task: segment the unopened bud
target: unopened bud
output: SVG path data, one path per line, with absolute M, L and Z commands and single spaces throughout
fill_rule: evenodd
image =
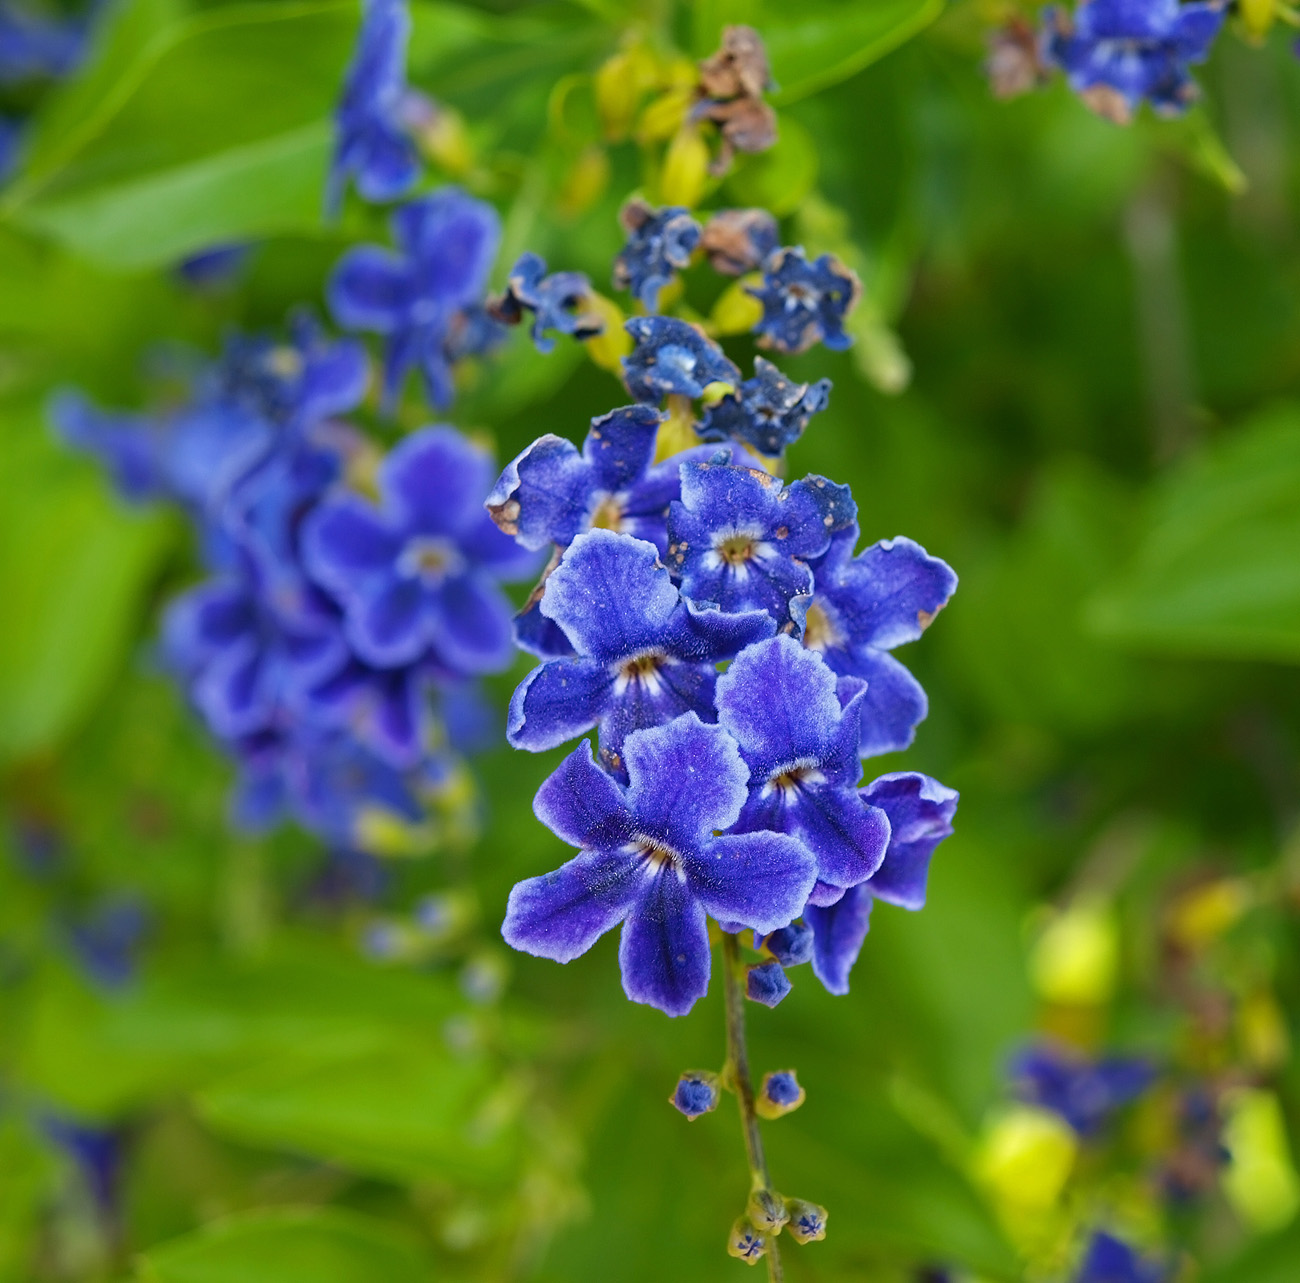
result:
M 773 1072 L 766 1075 L 755 1101 L 755 1109 L 759 1116 L 769 1120 L 778 1118 L 798 1108 L 806 1098 L 805 1090 L 798 1084 L 794 1070 Z
M 716 1108 L 720 1097 L 718 1076 L 710 1071 L 689 1071 L 680 1077 L 669 1102 L 687 1118 L 692 1120 Z
M 824 1207 L 808 1201 L 796 1198 L 786 1200 L 787 1226 L 789 1234 L 799 1244 L 825 1239 L 828 1213 Z
M 762 943 L 783 967 L 789 967 L 809 962 L 813 956 L 814 934 L 812 928 L 802 922 L 796 922 L 769 934 Z
M 746 1210 L 746 1215 L 751 1225 L 761 1234 L 778 1235 L 789 1219 L 786 1202 L 782 1196 L 768 1189 L 758 1189 L 751 1194 Z
M 747 970 L 747 996 L 751 1000 L 772 1008 L 778 1005 L 789 993 L 792 987 L 780 963 L 774 962 L 752 965 Z
M 757 1230 L 743 1217 L 739 1217 L 734 1224 L 727 1243 L 728 1254 L 751 1265 L 757 1264 L 758 1260 L 767 1254 L 769 1247 L 769 1238 Z

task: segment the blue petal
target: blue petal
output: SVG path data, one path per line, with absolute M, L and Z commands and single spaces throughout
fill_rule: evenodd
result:
M 572 645 L 559 626 L 542 614 L 540 607 L 540 594 L 535 591 L 535 595 L 515 617 L 513 623 L 513 634 L 516 647 L 541 659 L 560 658 L 575 654 Z
M 683 855 L 683 864 L 692 892 L 711 916 L 730 925 L 741 924 L 764 934 L 784 926 L 800 915 L 816 877 L 816 860 L 803 843 L 785 834 L 765 832 L 724 835 L 707 843 L 701 851 Z
M 232 739 L 251 734 L 269 725 L 275 713 L 281 691 L 280 673 L 273 659 L 251 639 L 225 649 L 202 673 L 193 687 L 194 700 L 217 738 Z
M 423 626 L 426 591 L 418 580 L 393 578 L 381 579 L 358 594 L 351 602 L 347 617 L 347 630 L 350 641 L 358 656 L 368 663 L 381 668 L 407 664 L 421 657 L 425 647 L 425 635 Z
M 849 974 L 859 954 L 869 928 L 872 897 L 866 884 L 849 888 L 836 904 L 825 908 L 810 906 L 804 911 L 804 919 L 814 930 L 813 971 L 831 994 L 843 995 L 849 991 Z
M 619 785 L 593 762 L 589 741 L 584 741 L 569 754 L 543 783 L 535 796 L 533 808 L 537 818 L 562 840 L 575 847 L 612 849 L 628 842 L 638 829 Z
M 493 207 L 452 187 L 443 187 L 430 196 L 406 204 L 393 217 L 394 239 L 417 266 L 421 297 L 446 313 L 477 303 L 482 297 L 500 238 L 500 220 Z
M 253 636 L 256 625 L 256 607 L 245 584 L 232 580 L 221 579 L 205 583 L 178 596 L 168 604 L 163 621 L 163 650 L 168 662 L 184 674 L 204 665 L 227 648 Z
M 487 509 L 502 531 L 518 540 L 527 549 L 538 550 L 553 542 L 565 546 L 589 524 L 593 480 L 590 466 L 570 441 L 548 433 L 531 444 L 505 468 L 486 500 Z
M 592 659 L 576 657 L 551 661 L 534 668 L 515 691 L 510 703 L 507 737 L 513 747 L 535 752 L 551 749 L 589 730 L 597 724 L 611 701 L 614 678 L 606 664 Z
M 859 752 L 864 758 L 905 749 L 913 742 L 917 726 L 928 714 L 928 700 L 921 685 L 904 666 L 887 653 L 863 649 L 853 664 L 854 672 L 866 680 L 867 686 L 862 708 Z
M 833 886 L 852 887 L 867 880 L 881 868 L 890 838 L 890 825 L 884 810 L 865 802 L 854 790 L 823 788 L 796 791 L 794 799 L 787 804 L 785 817 L 779 828 L 800 838 L 816 856 L 818 879 Z
M 889 816 L 891 835 L 883 862 L 871 879 L 872 894 L 902 908 L 920 909 L 925 903 L 929 864 L 935 847 L 953 832 L 952 822 L 959 794 L 929 777 L 914 771 L 883 775 L 861 790 L 862 798 Z
M 512 614 L 509 602 L 498 588 L 478 573 L 451 577 L 426 595 L 425 638 L 438 658 L 456 673 L 472 676 L 501 671 L 508 666 L 513 655 Z
M 408 267 L 399 256 L 390 251 L 371 246 L 359 246 L 350 250 L 342 257 L 331 275 L 327 289 L 327 301 L 335 321 L 344 328 L 368 330 L 386 334 L 393 333 L 401 326 L 414 300 L 414 284 Z
M 643 477 L 653 461 L 659 427 L 665 416 L 651 406 L 637 404 L 613 410 L 592 420 L 590 430 L 584 443 L 583 455 L 591 466 L 594 478 L 601 488 L 615 494 L 625 490 Z
M 664 865 L 645 882 L 643 878 L 642 892 L 626 920 L 621 933 L 619 957 L 624 989 L 629 999 L 653 1006 L 671 1016 L 685 1015 L 707 991 L 711 964 L 705 912 L 670 866 Z
M 408 435 L 388 453 L 379 470 L 379 487 L 387 507 L 400 527 L 409 532 L 431 535 L 454 535 L 478 519 L 491 478 L 492 464 L 486 453 L 449 426 L 432 426 Z
M 375 584 L 387 582 L 392 576 L 394 565 L 401 550 L 401 540 L 369 504 L 351 495 L 325 502 L 306 518 L 302 532 L 302 550 L 306 569 L 313 579 L 345 602 L 353 601 Z

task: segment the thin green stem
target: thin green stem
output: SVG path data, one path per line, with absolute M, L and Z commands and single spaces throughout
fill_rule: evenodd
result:
M 722 1080 L 733 1089 L 739 1106 L 744 1142 L 751 1178 L 751 1192 L 771 1189 L 758 1119 L 754 1106 L 754 1094 L 748 1059 L 744 1013 L 744 997 L 741 990 L 741 967 L 737 936 L 723 933 L 724 990 L 726 1023 L 726 1057 Z M 769 1248 L 767 1256 L 769 1283 L 782 1283 L 784 1276 L 777 1237 L 769 1236 Z

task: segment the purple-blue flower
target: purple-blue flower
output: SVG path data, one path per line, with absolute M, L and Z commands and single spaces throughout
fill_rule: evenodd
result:
M 673 278 L 675 271 L 686 268 L 701 237 L 701 228 L 684 207 L 666 207 L 657 211 L 641 199 L 632 199 L 620 211 L 620 220 L 629 238 L 614 262 L 613 281 L 616 288 L 629 290 L 650 314 L 657 312 L 659 293 Z
M 803 352 L 819 341 L 835 351 L 848 347 L 852 340 L 843 327 L 846 317 L 857 303 L 861 288 L 857 276 L 832 255 L 824 254 L 810 263 L 801 247 L 787 247 L 775 252 L 765 264 L 763 282 L 757 287 L 745 287 L 763 306 L 763 316 L 755 328 L 760 345 L 788 354 Z
M 655 1006 L 670 1015 L 684 1015 L 707 990 L 711 966 L 707 916 L 768 932 L 796 917 L 816 879 L 814 858 L 796 838 L 769 832 L 715 835 L 736 822 L 746 798 L 748 773 L 733 739 L 689 712 L 666 725 L 632 733 L 623 745 L 630 784 L 624 788 L 595 764 L 584 741 L 540 787 L 533 806 L 539 820 L 581 853 L 554 872 L 519 883 L 511 892 L 502 933 L 508 943 L 522 951 L 564 963 L 582 955 L 605 932 L 623 923 L 619 954 L 624 989 L 630 999 Z
M 1057 9 L 1044 10 L 1043 58 L 1063 71 L 1070 85 L 1095 111 L 1120 123 L 1126 123 L 1144 98 L 1161 114 L 1180 114 L 1199 92 L 1187 68 L 1205 61 L 1226 17 L 1226 5 L 1215 0 L 1082 0 L 1071 16 Z
M 1094 1136 L 1114 1112 L 1137 1098 L 1151 1085 L 1156 1076 L 1153 1066 L 1144 1059 L 1115 1057 L 1092 1061 L 1049 1043 L 1024 1048 L 1014 1056 L 1008 1069 L 1013 1088 L 1019 1100 L 1040 1106 L 1058 1114 L 1081 1136 Z
M 827 990 L 835 994 L 848 993 L 848 978 L 868 931 L 871 908 L 876 898 L 913 911 L 924 906 L 930 859 L 936 846 L 953 831 L 952 822 L 958 800 L 957 793 L 925 775 L 912 771 L 883 775 L 860 791 L 865 802 L 882 810 L 889 820 L 890 834 L 883 861 L 869 880 L 849 889 L 833 904 L 818 906 L 810 904 L 803 915 L 806 924 L 814 930 L 812 968 Z
M 731 465 L 725 450 L 711 462 L 689 461 L 681 464 L 681 499 L 670 504 L 668 523 L 669 543 L 667 565 L 687 596 L 698 602 L 713 602 L 726 611 L 767 609 L 780 628 L 801 633 L 814 582 L 809 560 L 826 553 L 832 535 L 852 523 L 857 511 L 849 489 L 812 474 L 787 486 L 763 470 Z
M 0 85 L 9 86 L 40 78 L 65 76 L 75 69 L 84 51 L 86 33 L 82 22 L 62 21 L 42 15 L 25 6 L 0 2 Z
M 862 769 L 857 750 L 862 693 L 859 689 L 841 706 L 835 675 L 817 656 L 783 634 L 757 643 L 742 651 L 716 683 L 717 721 L 736 739 L 749 772 L 749 794 L 736 826 L 739 832 L 766 830 L 796 835 L 817 857 L 818 882 L 812 893 L 813 904 L 833 903 L 846 889 L 866 881 L 881 865 L 890 837 L 890 823 L 884 811 L 866 801 L 857 788 Z
M 409 435 L 390 452 L 378 470 L 379 507 L 355 495 L 340 495 L 321 504 L 303 523 L 303 557 L 310 576 L 337 599 L 344 612 L 347 640 L 358 657 L 375 668 L 393 668 L 429 658 L 450 671 L 469 675 L 501 670 L 512 655 L 509 604 L 496 582 L 528 572 L 535 560 L 498 530 L 481 506 L 493 472 L 491 458 L 450 427 L 436 425 Z
M 632 317 L 624 326 L 635 342 L 634 352 L 622 358 L 625 382 L 631 395 L 638 401 L 657 404 L 667 394 L 700 397 L 707 385 L 718 382 L 736 385 L 741 383 L 740 371 L 716 343 L 688 322 L 669 316 Z
M 631 732 L 670 721 L 689 710 L 712 723 L 717 663 L 731 658 L 750 643 L 773 633 L 772 619 L 762 611 L 731 613 L 700 607 L 683 597 L 660 562 L 653 544 L 605 530 L 592 530 L 578 536 L 547 580 L 539 609 L 561 628 L 574 650 L 573 656 L 551 659 L 536 667 L 517 688 L 510 705 L 507 734 L 513 746 L 538 751 L 552 748 L 599 725 L 601 760 L 621 773 L 623 744 Z
M 755 377 L 740 384 L 736 392 L 729 393 L 709 409 L 698 427 L 698 433 L 706 441 L 736 440 L 766 456 L 780 456 L 804 431 L 811 415 L 826 408 L 831 387 L 830 380 L 824 378 L 811 385 L 798 384 L 787 378 L 769 362 L 759 356 L 755 361 Z
M 688 1073 L 681 1076 L 670 1099 L 670 1103 L 688 1119 L 692 1120 L 716 1108 L 720 1097 L 716 1073 Z
M 362 25 L 335 117 L 335 147 L 327 182 L 326 209 L 332 215 L 338 211 L 349 178 L 367 201 L 389 202 L 405 194 L 418 179 L 420 170 L 416 149 L 404 126 L 404 109 L 407 96 L 406 58 L 411 22 L 406 0 L 365 0 Z
M 1074 1283 L 1162 1283 L 1169 1278 L 1169 1271 L 1159 1263 L 1143 1259 L 1134 1248 L 1108 1233 L 1098 1231 L 1092 1235 Z
M 925 692 L 910 672 L 887 652 L 900 645 L 917 639 L 954 592 L 958 579 L 949 567 L 911 540 L 902 537 L 878 542 L 854 556 L 859 534 L 856 522 L 835 534 L 824 555 L 813 563 L 814 596 L 807 610 L 803 636 L 805 646 L 820 653 L 835 673 L 866 680 L 867 692 L 863 710 L 861 752 L 864 757 L 904 749 L 912 743 L 916 727 L 929 710 Z
M 603 322 L 600 315 L 588 309 L 591 292 L 590 282 L 584 274 L 572 271 L 558 272 L 548 275 L 546 261 L 535 253 L 527 252 L 518 259 L 510 272 L 505 292 L 488 305 L 488 313 L 494 320 L 507 325 L 519 324 L 525 313 L 532 313 L 531 337 L 539 353 L 550 353 L 554 348 L 555 340 L 545 336 L 548 329 L 580 339 L 591 338 L 603 331 Z
M 349 250 L 338 263 L 328 285 L 328 298 L 334 318 L 345 328 L 377 332 L 385 338 L 384 401 L 391 409 L 410 370 L 419 369 L 432 403 L 443 407 L 452 400 L 451 363 L 448 347 L 464 310 L 480 305 L 501 232 L 494 208 L 451 187 L 399 207 L 391 219 L 396 250 L 364 245 Z
M 802 922 L 796 922 L 772 932 L 764 939 L 755 939 L 755 948 L 761 946 L 767 949 L 783 967 L 788 967 L 809 962 L 812 957 L 814 939 L 812 929 Z

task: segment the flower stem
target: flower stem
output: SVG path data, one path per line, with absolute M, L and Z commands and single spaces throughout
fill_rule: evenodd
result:
M 747 1158 L 750 1170 L 752 1191 L 768 1190 L 770 1185 L 759 1123 L 754 1107 L 754 1093 L 748 1060 L 738 940 L 736 936 L 724 933 L 722 937 L 724 966 L 724 989 L 726 1024 L 726 1056 L 722 1080 L 733 1089 L 738 1103 Z M 777 1238 L 770 1235 L 767 1257 L 769 1283 L 781 1283 L 784 1277 Z

